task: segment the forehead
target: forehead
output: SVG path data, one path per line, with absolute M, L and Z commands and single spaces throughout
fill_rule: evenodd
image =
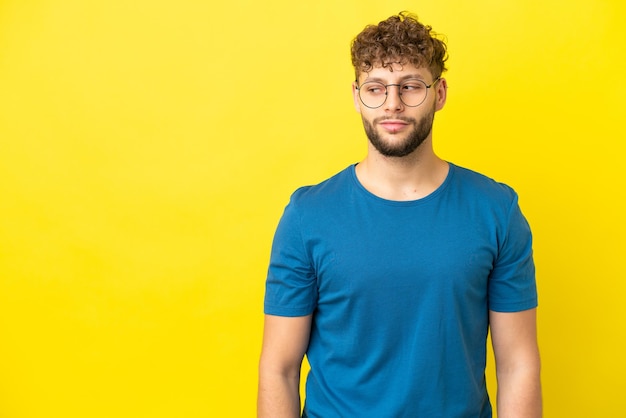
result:
M 363 71 L 359 73 L 359 80 L 362 81 L 375 79 L 376 80 L 387 81 L 392 82 L 410 77 L 416 77 L 424 80 L 428 80 L 432 77 L 429 69 L 425 67 L 416 67 L 412 64 L 389 63 L 385 66 L 379 65 L 374 66 L 368 73 Z

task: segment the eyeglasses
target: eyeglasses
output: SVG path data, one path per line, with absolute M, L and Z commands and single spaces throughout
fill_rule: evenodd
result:
M 422 104 L 426 99 L 428 91 L 436 82 L 440 80 L 439 76 L 429 85 L 419 79 L 409 79 L 399 84 L 388 84 L 386 85 L 381 82 L 375 81 L 368 81 L 357 87 L 359 97 L 361 101 L 366 107 L 374 109 L 382 106 L 386 101 L 388 94 L 388 87 L 394 86 L 398 87 L 399 95 L 401 102 L 405 105 L 411 107 L 416 107 Z

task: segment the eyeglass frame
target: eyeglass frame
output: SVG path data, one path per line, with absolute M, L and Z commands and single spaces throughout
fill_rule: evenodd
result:
M 372 109 L 376 109 L 381 107 L 385 104 L 388 97 L 388 87 L 393 86 L 399 87 L 399 91 L 398 93 L 400 100 L 405 106 L 412 107 L 417 107 L 425 102 L 428 94 L 428 90 L 433 86 L 439 81 L 441 80 L 441 76 L 439 76 L 428 86 L 423 80 L 416 78 L 412 78 L 409 80 L 421 82 L 427 90 L 423 100 L 419 104 L 415 105 L 410 105 L 406 104 L 402 98 L 402 93 L 400 87 L 407 82 L 406 79 L 403 83 L 399 84 L 392 83 L 386 85 L 379 81 L 367 81 L 358 86 L 358 80 L 354 80 L 357 84 L 355 87 L 358 92 L 358 97 L 362 104 L 368 108 Z M 381 104 L 377 106 L 370 106 L 366 104 L 363 100 L 361 96 L 361 87 L 368 83 L 377 83 L 381 85 L 385 88 L 385 98 Z

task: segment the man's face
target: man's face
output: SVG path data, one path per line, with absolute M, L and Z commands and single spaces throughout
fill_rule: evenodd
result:
M 419 106 L 411 107 L 403 103 L 400 97 L 400 86 L 387 86 L 387 96 L 383 105 L 377 108 L 369 108 L 361 101 L 357 87 L 353 88 L 355 105 L 361 115 L 366 133 L 372 146 L 382 155 L 388 157 L 403 157 L 413 153 L 425 140 L 430 139 L 435 111 L 439 110 L 445 102 L 445 79 L 433 84 L 434 80 L 428 69 L 424 68 L 417 68 L 410 64 L 401 65 L 393 64 L 393 71 L 379 66 L 375 67 L 368 73 L 361 73 L 358 82 L 359 87 L 370 81 L 378 81 L 384 85 L 405 83 L 416 79 L 433 86 L 426 90 L 426 99 Z M 443 100 L 438 99 L 437 88 L 441 82 L 443 91 Z

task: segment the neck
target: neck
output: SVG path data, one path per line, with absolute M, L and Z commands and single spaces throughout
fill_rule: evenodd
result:
M 412 153 L 404 157 L 386 157 L 380 154 L 370 145 L 368 149 L 368 154 L 364 160 L 356 166 L 357 177 L 363 186 L 372 193 L 387 200 L 406 201 L 421 199 L 435 191 L 444 181 L 448 172 L 448 164 L 437 156 L 432 149 L 432 143 L 429 138 Z

